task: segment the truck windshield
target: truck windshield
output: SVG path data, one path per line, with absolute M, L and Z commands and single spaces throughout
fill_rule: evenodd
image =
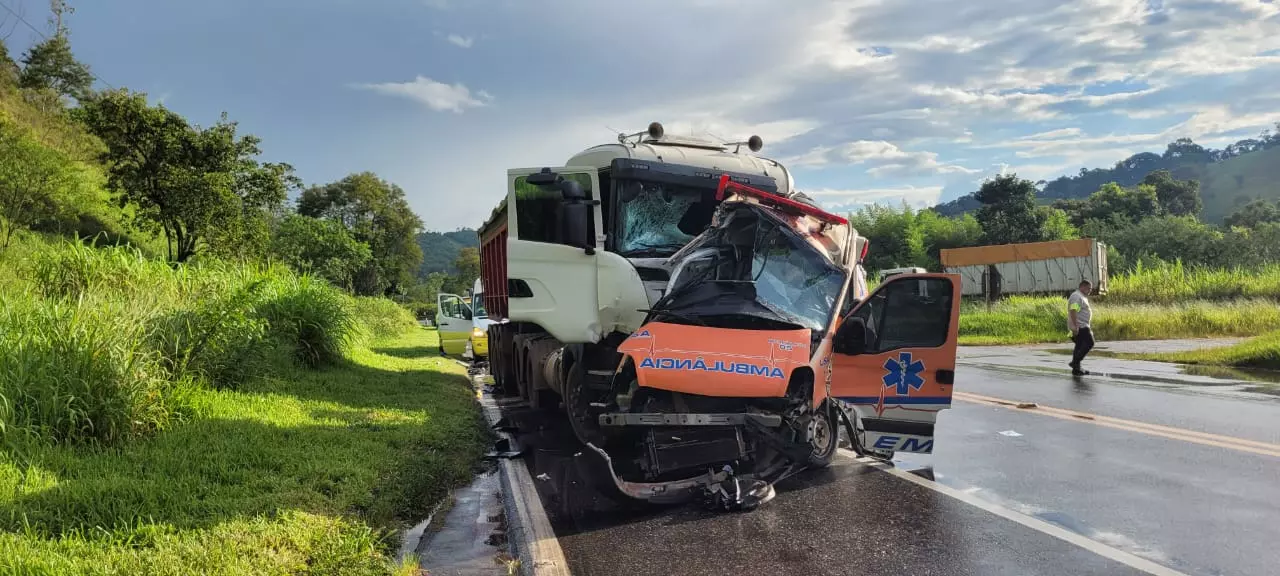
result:
M 714 211 L 713 188 L 697 188 L 660 183 L 627 180 L 620 183 L 621 197 L 620 228 L 616 252 L 627 257 L 663 257 L 670 256 L 690 242 L 710 223 Z
M 487 317 L 487 316 L 484 304 L 483 294 L 478 293 L 473 296 L 472 300 L 473 316 L 476 318 L 483 319 Z

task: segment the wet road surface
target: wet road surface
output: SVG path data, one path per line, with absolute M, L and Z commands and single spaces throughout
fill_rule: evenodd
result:
M 804 473 L 780 484 L 778 497 L 752 513 L 710 513 L 693 506 L 658 508 L 615 503 L 591 488 L 604 480 L 600 462 L 574 445 L 562 419 L 515 408 L 509 412 L 522 427 L 520 442 L 574 574 L 739 574 L 745 572 L 780 574 L 1159 574 L 1161 566 L 1193 576 L 1272 574 L 1280 559 L 1280 458 L 1056 417 L 959 400 L 939 417 L 935 454 L 899 456 L 892 474 L 844 457 L 827 470 Z M 1280 442 L 1280 399 L 1266 395 L 1243 398 L 1189 386 L 1167 388 L 1110 379 L 1009 371 L 960 363 L 956 390 L 1267 442 Z M 907 481 L 902 470 L 932 480 Z

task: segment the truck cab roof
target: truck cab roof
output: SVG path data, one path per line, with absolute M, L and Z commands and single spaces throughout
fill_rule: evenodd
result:
M 570 158 L 566 165 L 602 169 L 610 167 L 614 159 L 623 158 L 675 164 L 707 169 L 711 171 L 727 171 L 768 176 L 776 181 L 778 194 L 789 196 L 794 187 L 794 179 L 787 169 L 777 161 L 752 154 L 745 150 L 737 150 L 708 140 L 686 137 L 664 136 L 660 139 L 647 139 L 638 143 L 614 143 L 595 146 L 582 151 Z
M 710 172 L 733 172 L 742 174 L 766 176 L 774 180 L 778 195 L 790 196 L 795 192 L 794 177 L 780 162 L 750 152 L 745 145 L 720 143 L 702 138 L 683 136 L 664 135 L 658 138 L 647 137 L 637 142 L 620 142 L 597 145 L 586 149 L 571 156 L 563 167 L 609 169 L 615 159 L 628 159 L 673 164 L 705 169 Z M 507 200 L 505 195 L 478 230 L 486 230 L 503 215 Z

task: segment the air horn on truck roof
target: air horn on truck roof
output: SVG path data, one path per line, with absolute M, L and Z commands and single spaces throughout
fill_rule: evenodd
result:
M 651 122 L 646 131 L 638 132 L 630 134 L 622 133 L 618 133 L 618 142 L 626 144 L 629 139 L 647 135 L 652 139 L 657 140 L 662 138 L 665 134 L 663 126 L 658 122 Z

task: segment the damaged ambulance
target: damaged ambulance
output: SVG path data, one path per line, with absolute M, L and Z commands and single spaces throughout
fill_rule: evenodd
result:
M 618 346 L 620 357 L 606 401 L 594 403 L 594 429 L 587 445 L 603 457 L 616 488 L 628 497 L 654 501 L 677 501 L 700 495 L 719 508 L 749 509 L 773 498 L 775 483 L 802 470 L 827 466 L 835 455 L 843 428 L 856 452 L 888 459 L 895 451 L 931 453 L 937 413 L 950 406 L 955 364 L 961 287 L 959 276 L 942 274 L 899 274 L 868 292 L 862 262 L 869 245 L 846 220 L 793 197 L 784 197 L 740 184 L 725 176 L 720 181 L 713 224 L 667 260 L 671 272 L 665 293 L 647 309 L 644 323 Z

